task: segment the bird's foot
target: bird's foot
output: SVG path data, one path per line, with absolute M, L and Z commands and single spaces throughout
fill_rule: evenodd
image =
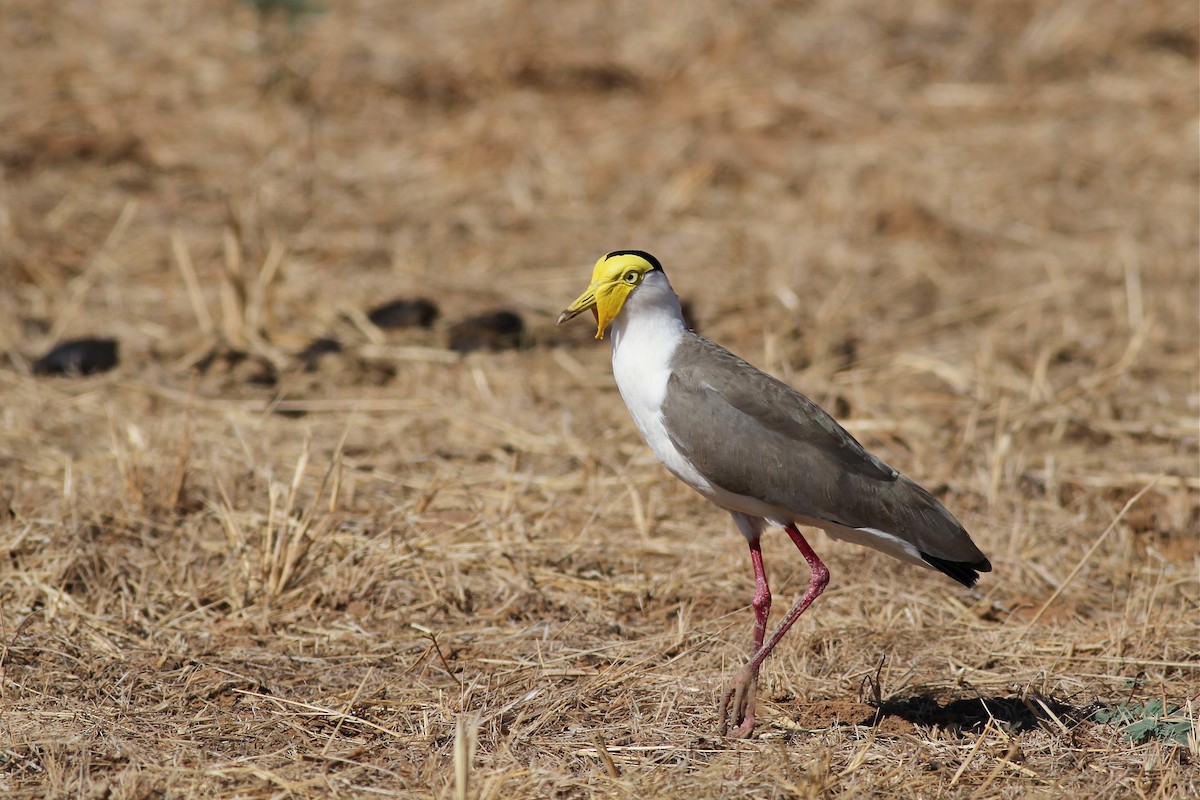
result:
M 757 670 L 752 671 L 747 666 L 728 685 L 722 697 L 720 708 L 720 735 L 735 738 L 748 738 L 753 731 L 756 721 L 755 713 L 757 682 Z M 732 732 L 728 731 L 731 723 L 736 725 Z

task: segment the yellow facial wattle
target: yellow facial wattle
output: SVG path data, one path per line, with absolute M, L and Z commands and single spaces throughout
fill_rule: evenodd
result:
M 596 297 L 596 314 L 597 328 L 596 339 L 603 339 L 605 331 L 620 312 L 629 294 L 633 287 L 621 282 L 608 284 L 598 291 Z

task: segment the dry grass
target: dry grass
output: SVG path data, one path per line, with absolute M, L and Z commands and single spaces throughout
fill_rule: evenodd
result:
M 337 2 L 292 29 L 233 0 L 91 4 L 6 0 L 0 29 L 0 343 L 7 356 L 0 383 L 0 788 L 8 797 L 875 797 L 1179 797 L 1200 794 L 1197 739 L 1132 741 L 1090 718 L 1095 708 L 1164 699 L 1195 721 L 1199 664 L 1197 536 L 1199 521 L 1197 14 L 1193 3 L 1073 0 L 794 3 Z M 746 743 L 714 739 L 715 700 L 751 636 L 749 560 L 729 521 L 664 473 L 637 437 L 584 322 L 560 332 L 551 323 L 604 250 L 634 246 L 657 252 L 705 332 L 832 407 L 875 452 L 941 493 L 997 566 L 975 594 L 877 555 L 817 537 L 834 582 L 764 669 L 760 736 Z M 446 325 L 497 305 L 518 309 L 529 323 L 528 348 L 460 357 L 444 349 Z M 115 372 L 82 379 L 32 377 L 28 364 L 55 340 L 89 334 L 118 337 L 123 361 Z M 365 308 L 399 294 L 436 298 L 444 317 L 434 331 L 384 334 L 363 322 Z M 765 543 L 781 605 L 807 581 L 783 537 Z M 292 354 L 326 333 L 345 347 L 306 373 Z

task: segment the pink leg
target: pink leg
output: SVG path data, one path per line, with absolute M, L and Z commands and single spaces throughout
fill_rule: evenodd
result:
M 755 697 L 758 673 L 762 663 L 800 616 L 825 588 L 829 579 L 829 571 L 793 524 L 789 524 L 785 529 L 810 566 L 810 581 L 804 596 L 794 605 L 766 643 L 759 646 L 747 664 L 727 689 L 722 699 L 721 710 L 721 734 L 725 735 L 728 729 L 729 715 L 733 711 L 734 720 L 739 723 L 732 735 L 737 738 L 749 737 L 755 725 Z M 761 561 L 761 553 L 755 554 L 755 546 L 751 545 L 756 578 L 756 626 L 755 631 L 756 645 L 761 643 L 759 627 L 765 630 L 766 615 L 758 616 L 758 577 L 762 575 L 762 587 L 766 592 L 768 609 L 770 600 Z
M 752 655 L 762 648 L 766 630 L 766 626 L 772 603 L 772 597 L 763 563 L 759 540 L 757 538 L 749 543 L 752 564 L 755 580 L 755 593 L 751 604 L 755 613 L 754 644 Z

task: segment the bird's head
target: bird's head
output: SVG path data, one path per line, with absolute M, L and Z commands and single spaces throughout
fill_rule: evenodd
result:
M 640 285 L 648 273 L 662 270 L 661 264 L 654 256 L 643 251 L 631 250 L 612 251 L 599 259 L 594 268 L 591 283 L 586 291 L 562 312 L 557 322 L 561 324 L 587 310 L 592 310 L 597 323 L 596 339 L 603 339 L 605 330 L 621 310 L 630 294 Z

